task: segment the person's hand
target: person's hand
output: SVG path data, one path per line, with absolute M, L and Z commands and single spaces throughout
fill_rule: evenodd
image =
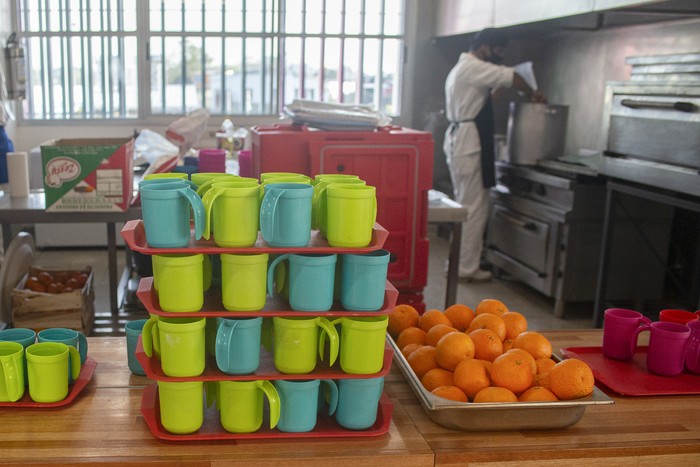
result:
M 537 103 L 547 103 L 547 99 L 545 95 L 539 90 L 535 90 L 531 96 L 530 97 L 531 101 Z

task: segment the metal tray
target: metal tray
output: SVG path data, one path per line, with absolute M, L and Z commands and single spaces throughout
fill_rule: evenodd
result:
M 431 420 L 445 427 L 463 431 L 499 431 L 549 429 L 564 428 L 575 424 L 581 419 L 587 406 L 613 404 L 613 400 L 596 387 L 591 395 L 584 398 L 568 401 L 546 402 L 490 403 L 464 403 L 449 400 L 435 396 L 424 388 L 391 337 L 387 335 L 387 339 L 394 350 L 394 358 L 405 378 L 420 401 L 423 408 Z

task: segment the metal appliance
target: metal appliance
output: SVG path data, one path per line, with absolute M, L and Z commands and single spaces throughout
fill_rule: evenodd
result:
M 507 130 L 508 161 L 520 165 L 536 165 L 540 159 L 556 159 L 564 153 L 568 118 L 568 106 L 536 103 L 511 102 Z

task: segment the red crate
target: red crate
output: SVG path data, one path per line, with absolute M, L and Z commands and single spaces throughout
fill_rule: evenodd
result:
M 432 187 L 433 159 L 433 139 L 430 133 L 393 126 L 380 128 L 373 131 L 320 131 L 303 126 L 287 124 L 277 124 L 269 126 L 258 126 L 252 128 L 253 158 L 253 176 L 259 177 L 260 173 L 281 171 L 302 173 L 312 176 L 321 173 L 348 173 L 355 174 L 377 189 L 378 212 L 376 221 L 390 232 L 384 247 L 392 253 L 392 260 L 389 267 L 388 278 L 397 288 L 423 289 L 427 282 L 427 256 L 428 252 L 427 223 L 428 190 Z

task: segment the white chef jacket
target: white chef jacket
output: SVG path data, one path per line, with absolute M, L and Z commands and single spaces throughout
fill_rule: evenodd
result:
M 447 130 L 444 140 L 444 150 L 447 158 L 447 162 L 455 173 L 464 173 L 472 167 L 465 159 L 481 152 L 481 146 L 477 127 L 473 120 L 482 109 L 492 89 L 503 86 L 511 87 L 513 82 L 514 68 L 498 65 L 479 59 L 471 53 L 464 52 L 460 56 L 458 61 L 448 75 L 445 84 L 446 106 L 446 116 L 449 122 L 460 122 L 454 130 L 452 124 Z

